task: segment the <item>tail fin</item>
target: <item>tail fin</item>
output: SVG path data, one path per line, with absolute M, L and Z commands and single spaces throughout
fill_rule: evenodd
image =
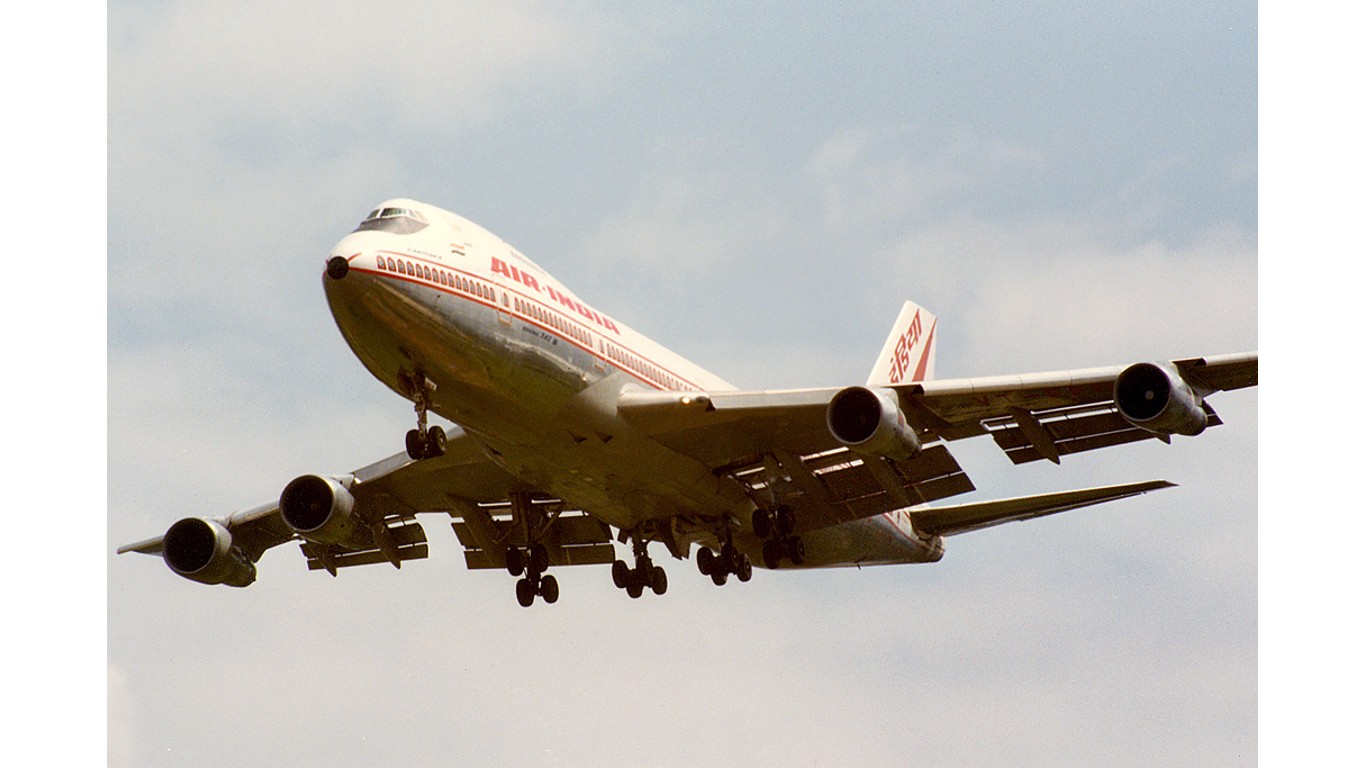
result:
M 867 381 L 868 386 L 894 384 L 902 384 L 932 379 L 934 374 L 937 320 L 935 316 L 911 301 L 906 301 Z

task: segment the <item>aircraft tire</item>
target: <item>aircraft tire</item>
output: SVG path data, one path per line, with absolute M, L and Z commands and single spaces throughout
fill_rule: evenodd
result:
M 796 524 L 794 511 L 789 507 L 785 505 L 779 507 L 775 515 L 775 520 L 779 534 L 783 536 L 790 536 L 795 529 Z
M 514 577 L 522 576 L 525 571 L 526 564 L 525 559 L 521 551 L 515 548 L 509 547 L 506 553 L 506 566 L 509 574 Z
M 740 582 L 747 582 L 751 579 L 753 571 L 752 564 L 748 557 L 742 557 L 740 568 L 737 569 L 735 573 Z
M 621 560 L 615 560 L 612 565 L 612 576 L 615 586 L 620 589 L 624 589 L 628 586 L 630 575 L 629 569 L 626 563 Z
M 696 558 L 696 562 L 699 570 L 703 575 L 710 575 L 715 568 L 716 560 L 715 555 L 710 548 L 704 546 L 699 548 Z
M 731 544 L 727 543 L 722 547 L 720 560 L 721 570 L 731 572 L 736 572 L 742 554 Z
M 769 512 L 762 509 L 756 509 L 752 516 L 752 525 L 755 536 L 761 539 L 767 539 L 770 535 L 772 531 L 773 522 Z
M 663 595 L 667 590 L 668 585 L 667 574 L 661 566 L 654 566 L 650 572 L 650 589 L 657 595 Z
M 529 607 L 533 604 L 536 594 L 536 585 L 530 578 L 523 578 L 518 580 L 516 587 L 516 593 L 519 604 L 524 607 Z
M 423 458 L 425 455 L 426 449 L 424 436 L 416 428 L 408 431 L 406 436 L 405 445 L 407 453 L 411 459 L 416 460 Z
M 438 457 L 446 454 L 447 441 L 447 437 L 444 430 L 439 426 L 432 426 L 428 431 L 426 437 L 424 455 L 428 458 Z
M 529 568 L 536 573 L 542 573 L 549 567 L 549 556 L 547 548 L 543 545 L 538 543 L 532 546 L 530 551 Z
M 553 604 L 558 600 L 559 594 L 558 582 L 553 575 L 547 575 L 541 580 L 540 593 L 544 600 L 548 604 Z
M 716 586 L 724 586 L 726 583 L 729 575 L 727 571 L 719 569 L 710 574 L 713 582 Z

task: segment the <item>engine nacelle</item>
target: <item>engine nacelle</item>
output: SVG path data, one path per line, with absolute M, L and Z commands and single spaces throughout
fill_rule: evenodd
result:
M 185 518 L 172 525 L 163 537 L 162 550 L 163 561 L 177 574 L 191 580 L 207 584 L 224 584 L 237 587 L 246 587 L 256 579 L 256 566 L 243 551 L 233 545 L 230 531 L 220 523 L 206 518 Z
M 898 460 L 910 459 L 919 453 L 923 447 L 915 429 L 908 422 L 899 406 L 897 394 L 892 390 L 857 386 L 843 389 L 834 395 L 827 408 L 827 427 L 837 441 L 856 452 Z
M 1127 368 L 1115 379 L 1114 398 L 1121 415 L 1134 426 L 1162 435 L 1178 434 L 1194 436 L 1203 432 L 1208 423 L 1208 415 L 1204 409 L 1202 396 L 1196 393 L 1177 370 L 1165 365 L 1148 363 L 1138 363 Z
M 366 524 L 355 515 L 355 499 L 347 489 L 335 479 L 316 475 L 304 475 L 290 482 L 283 490 L 279 503 L 281 517 L 292 530 L 307 540 L 324 544 L 334 544 L 352 548 L 362 548 L 373 542 Z

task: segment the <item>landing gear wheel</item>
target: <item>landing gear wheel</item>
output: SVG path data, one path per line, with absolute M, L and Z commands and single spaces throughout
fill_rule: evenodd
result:
M 792 509 L 785 505 L 779 507 L 775 514 L 775 521 L 777 529 L 780 535 L 785 536 L 790 536 L 795 529 L 796 525 L 795 515 Z
M 624 589 L 628 586 L 630 577 L 630 571 L 626 563 L 621 560 L 615 560 L 612 566 L 612 576 L 615 586 L 620 589 Z
M 558 582 L 553 575 L 547 575 L 542 578 L 540 588 L 540 593 L 547 604 L 553 604 L 558 600 L 559 594 Z
M 761 509 L 756 509 L 752 516 L 752 526 L 755 536 L 761 539 L 767 539 L 770 535 L 772 531 L 773 522 L 768 511 Z
M 632 599 L 636 599 L 642 596 L 644 591 L 644 584 L 633 575 L 625 588 L 626 592 Z
M 785 545 L 787 552 L 787 557 L 792 561 L 794 565 L 800 566 L 804 563 L 805 553 L 805 547 L 800 537 L 792 536 L 787 539 Z
M 412 460 L 419 460 L 425 456 L 425 439 L 423 434 L 417 430 L 413 429 L 408 431 L 405 442 L 407 453 Z
M 700 572 L 704 575 L 710 575 L 716 567 L 716 557 L 712 550 L 704 546 L 699 548 L 696 558 L 697 565 Z
M 713 582 L 716 586 L 723 586 L 726 584 L 729 575 L 727 571 L 719 569 L 710 574 Z
M 650 589 L 657 595 L 663 595 L 667 590 L 668 584 L 667 579 L 667 575 L 663 568 L 659 566 L 654 566 L 650 572 Z
M 424 452 L 424 457 L 429 458 L 441 456 L 445 454 L 447 445 L 447 437 L 443 428 L 439 426 L 433 426 L 426 432 L 426 440 Z
M 525 559 L 521 551 L 515 548 L 508 548 L 506 552 L 506 566 L 509 574 L 514 577 L 520 576 L 525 572 L 526 564 Z
M 549 567 L 549 556 L 547 548 L 543 545 L 538 543 L 532 546 L 530 550 L 529 564 L 529 568 L 538 573 L 544 572 Z
M 735 572 L 737 577 L 740 582 L 747 582 L 751 579 L 753 571 L 752 564 L 748 557 L 743 557 L 740 566 Z
M 516 593 L 519 604 L 524 607 L 529 607 L 533 604 L 536 594 L 536 585 L 530 578 L 523 578 L 518 580 L 516 587 Z

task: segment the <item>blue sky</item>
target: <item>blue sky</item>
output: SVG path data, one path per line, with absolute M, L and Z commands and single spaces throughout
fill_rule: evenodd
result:
M 108 740 L 111 765 L 377 762 L 572 765 L 630 755 L 652 765 L 768 763 L 902 765 L 911 757 L 959 765 L 1248 764 L 1257 752 L 1257 391 L 1214 398 L 1227 424 L 1196 439 L 1130 446 L 1048 467 L 1012 468 L 989 441 L 950 446 L 985 498 L 1162 477 L 1182 487 L 1140 499 L 950 539 L 944 561 L 932 566 L 787 574 L 760 572 L 750 584 L 716 589 L 688 563 L 671 563 L 667 596 L 630 602 L 600 569 L 565 569 L 559 605 L 520 610 L 505 575 L 468 572 L 440 521 L 427 522 L 433 557 L 402 569 L 352 569 L 335 580 L 307 571 L 291 546 L 266 555 L 258 584 L 238 591 L 178 580 L 154 559 L 111 554 L 189 514 L 221 514 L 271 498 L 298 473 L 346 471 L 396 451 L 412 409 L 367 375 L 335 330 L 318 286 L 325 253 L 377 201 L 402 194 L 458 211 L 508 240 L 597 306 L 745 388 L 861 382 L 905 297 L 940 316 L 939 376 L 988 375 L 1245 350 L 1258 347 L 1257 16 L 1246 3 L 1036 5 L 1009 11 L 984 3 L 874 4 L 852 11 L 770 4 L 731 6 L 442 4 L 394 9 L 347 3 L 114 3 L 108 7 Z

